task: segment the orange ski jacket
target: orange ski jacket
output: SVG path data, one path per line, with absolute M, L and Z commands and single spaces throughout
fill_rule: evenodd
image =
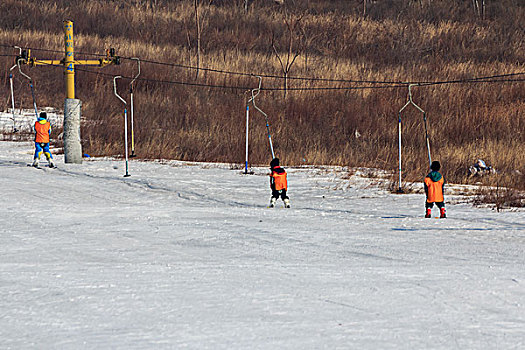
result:
M 444 184 L 444 178 L 438 171 L 433 171 L 427 175 L 424 180 L 424 185 L 428 203 L 440 202 L 444 202 L 444 190 L 443 192 Z
M 285 170 L 283 168 L 279 167 L 274 167 L 271 174 L 270 175 L 270 183 L 272 190 L 278 191 L 283 189 L 287 191 L 287 174 Z
M 35 142 L 40 143 L 49 143 L 50 141 L 50 135 L 51 129 L 50 122 L 45 119 L 39 119 L 36 123 L 35 121 L 34 129 L 36 133 L 35 140 Z

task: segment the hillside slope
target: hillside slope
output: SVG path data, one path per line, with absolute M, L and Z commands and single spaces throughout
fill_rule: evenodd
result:
M 9 0 L 0 3 L 0 49 L 4 56 L 18 53 L 12 46 L 32 47 L 34 57 L 60 59 L 63 55 L 62 21 L 69 18 L 75 22 L 77 59 L 95 58 L 109 47 L 115 47 L 122 60 L 122 65 L 103 68 L 77 67 L 77 95 L 83 102 L 83 146 L 88 154 L 109 155 L 120 153 L 122 148 L 122 105 L 113 94 L 112 78 L 116 75 L 132 78 L 137 72 L 137 63 L 129 57 L 141 57 L 141 79 L 135 85 L 136 150 L 139 157 L 241 163 L 244 159 L 244 120 L 247 90 L 257 87 L 256 73 L 265 75 L 257 104 L 268 115 L 276 151 L 288 164 L 327 164 L 380 167 L 391 171 L 397 167 L 397 113 L 406 101 L 408 85 L 397 82 L 442 82 L 414 88 L 414 100 L 427 112 L 433 157 L 442 161 L 447 178 L 459 182 L 465 181 L 465 168 L 479 157 L 500 170 L 501 178 L 492 182 L 525 189 L 525 176 L 515 176 L 516 169 L 524 173 L 525 156 L 521 149 L 525 141 L 524 33 L 525 5 L 521 0 L 488 1 L 484 13 L 473 7 L 478 1 L 436 1 L 390 0 L 369 2 L 364 14 L 363 1 L 289 1 L 281 6 L 272 1 L 250 1 L 246 13 L 242 1 L 198 1 L 197 13 L 193 1 L 32 1 Z M 404 116 L 404 160 L 408 179 L 417 180 L 427 171 L 427 165 L 422 117 L 410 108 Z M 62 67 L 23 68 L 34 78 L 38 105 L 62 109 L 64 85 Z M 256 164 L 267 164 L 269 155 L 264 117 L 252 111 L 251 138 L 251 160 Z M 31 97 L 26 80 L 15 71 L 16 104 L 31 108 Z M 1 56 L 0 63 L 5 68 L 0 93 L 9 109 L 9 71 L 14 58 Z M 122 79 L 118 89 L 129 102 L 129 79 Z M 329 79 L 337 81 L 293 79 L 284 82 L 283 65 L 288 76 Z M 499 77 L 459 84 L 454 81 L 487 76 Z

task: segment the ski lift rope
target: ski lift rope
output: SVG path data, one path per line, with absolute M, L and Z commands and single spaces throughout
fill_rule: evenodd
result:
M 505 77 L 509 77 L 521 75 L 525 75 L 525 71 L 518 73 L 514 73 L 472 78 L 468 79 L 432 82 L 418 82 L 414 83 L 406 82 L 400 82 L 396 84 L 388 85 L 333 86 L 327 87 L 309 87 L 287 88 L 288 91 L 313 91 L 358 90 L 371 89 L 375 90 L 380 89 L 386 89 L 405 88 L 409 85 L 420 86 L 424 87 L 427 86 L 448 84 L 469 83 L 491 83 L 514 82 L 523 82 L 525 79 L 502 79 Z M 148 78 L 138 78 L 127 76 L 121 76 L 125 79 L 155 83 L 179 85 L 210 88 L 227 89 L 240 90 L 238 89 L 247 90 L 251 88 L 244 86 L 219 85 L 181 81 L 152 79 Z M 103 76 L 115 77 L 113 74 L 107 73 L 76 67 L 74 70 Z M 271 91 L 283 91 L 284 87 L 276 87 L 262 88 L 261 86 L 260 90 Z M 36 60 L 37 63 L 59 68 L 62 66 L 49 64 Z M 264 75 L 258 76 L 255 77 L 265 77 Z M 245 74 L 247 75 L 254 76 L 253 74 Z
M 360 80 L 338 79 L 307 77 L 287 77 L 288 80 L 322 81 L 327 82 L 353 83 L 366 84 L 384 84 L 386 88 L 397 87 L 404 87 L 410 84 L 414 84 L 420 86 L 425 86 L 446 84 L 469 83 L 506 82 L 520 82 L 525 81 L 525 79 L 503 79 L 506 78 L 521 76 L 525 75 L 525 71 L 505 74 L 498 74 L 490 76 L 478 77 L 464 79 L 437 81 L 402 81 Z M 148 63 L 176 67 L 184 69 L 197 69 L 217 73 L 255 77 L 262 77 L 280 79 L 284 79 L 284 77 L 279 75 L 263 74 L 241 72 L 191 66 L 187 65 L 149 60 L 142 59 L 141 61 Z M 43 51 L 59 53 L 63 53 L 63 51 L 29 47 L 29 49 Z M 77 52 L 77 54 L 96 56 L 105 56 L 101 54 L 82 52 Z M 332 90 L 341 89 L 350 89 L 353 87 L 346 87 L 334 88 L 317 88 L 320 89 Z M 162 81 L 150 79 L 141 79 L 148 81 L 170 83 L 181 83 L 177 82 Z M 291 88 L 288 90 L 314 90 L 306 88 Z M 133 60 L 137 57 L 128 57 L 120 56 L 121 59 Z M 18 48 L 12 45 L 0 44 L 3 47 Z M 223 86 L 210 86 L 210 87 L 233 88 L 237 87 Z M 204 86 L 208 86 L 205 84 L 188 84 L 186 85 Z M 76 69 L 82 71 L 91 72 L 90 70 Z M 265 90 L 278 90 L 270 88 Z M 371 88 L 369 87 L 356 87 L 359 88 Z M 131 77 L 122 77 L 131 79 Z

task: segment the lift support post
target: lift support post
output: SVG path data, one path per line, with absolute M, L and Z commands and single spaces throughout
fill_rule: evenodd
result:
M 63 134 L 65 163 L 71 163 L 82 164 L 82 153 L 80 131 L 81 101 L 75 98 L 75 65 L 87 65 L 103 67 L 112 64 L 120 65 L 120 57 L 116 56 L 114 49 L 106 50 L 106 57 L 94 60 L 74 60 L 73 22 L 67 19 L 64 23 L 65 55 L 62 60 L 42 60 L 31 57 L 29 49 L 22 57 L 18 57 L 17 61 L 33 66 L 44 65 L 63 65 L 65 68 L 65 80 L 66 90 L 64 111 Z

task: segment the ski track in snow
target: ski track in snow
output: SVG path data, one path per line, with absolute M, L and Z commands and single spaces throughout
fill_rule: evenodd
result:
M 223 164 L 130 161 L 130 178 L 124 178 L 124 162 L 112 159 L 95 159 L 79 164 L 64 164 L 62 155 L 55 156 L 58 169 L 30 167 L 33 143 L 0 142 L 0 179 L 4 203 L 0 209 L 0 343 L 3 349 L 88 348 L 135 349 L 165 348 L 226 349 L 525 349 L 525 211 L 496 212 L 487 208 L 476 208 L 466 202 L 446 205 L 449 217 L 444 220 L 424 219 L 424 194 L 393 195 L 373 184 L 370 179 L 356 175 L 349 177 L 339 168 L 287 168 L 292 209 L 267 208 L 270 195 L 266 168 L 255 168 L 255 175 L 246 175 Z M 465 198 L 449 195 L 446 200 Z

